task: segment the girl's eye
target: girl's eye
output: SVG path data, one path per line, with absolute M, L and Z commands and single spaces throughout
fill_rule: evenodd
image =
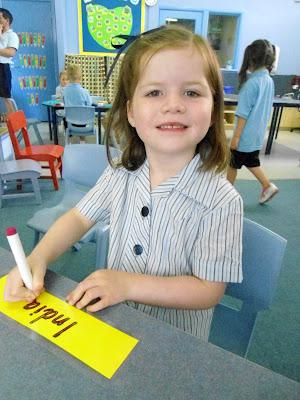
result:
M 188 90 L 185 92 L 186 96 L 191 97 L 199 97 L 200 95 L 201 94 L 193 90 Z
M 161 95 L 161 92 L 158 90 L 153 90 L 145 95 L 148 97 L 156 97 Z

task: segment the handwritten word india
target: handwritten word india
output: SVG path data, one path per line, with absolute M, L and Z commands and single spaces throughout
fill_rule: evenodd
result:
M 71 319 L 63 314 L 58 314 L 60 313 L 52 308 L 47 308 L 47 304 L 40 307 L 38 307 L 42 304 L 35 299 L 34 301 L 23 306 L 23 309 L 31 311 L 31 310 L 35 310 L 28 315 L 36 317 L 28 323 L 33 324 L 39 321 L 44 320 L 51 320 L 51 323 L 56 324 L 54 325 L 60 326 L 64 324 Z M 53 335 L 54 338 L 56 338 L 79 323 L 75 320 Z

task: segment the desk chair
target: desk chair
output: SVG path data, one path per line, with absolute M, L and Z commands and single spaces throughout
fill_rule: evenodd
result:
M 42 234 L 46 233 L 52 224 L 61 216 L 75 206 L 80 199 L 95 185 L 99 177 L 108 165 L 105 146 L 96 144 L 75 144 L 66 146 L 63 159 L 64 166 L 62 176 L 65 183 L 65 190 L 63 198 L 60 203 L 53 207 L 49 208 L 45 208 L 35 213 L 32 218 L 28 220 L 27 226 L 35 231 L 34 242 L 35 246 L 38 242 Z M 97 224 L 88 231 L 75 246 L 78 251 L 80 244 L 88 242 L 96 242 L 101 250 L 102 242 L 105 249 L 105 241 L 107 236 L 106 231 L 108 227 Z M 100 266 L 105 266 L 106 254 L 103 252 L 102 259 L 97 246 L 97 259 Z M 114 149 L 110 149 L 113 155 L 120 154 Z
M 0 162 L 0 209 L 2 206 L 2 200 L 20 197 L 24 197 L 35 196 L 37 203 L 41 203 L 41 197 L 38 179 L 42 171 L 42 170 L 38 162 L 29 159 L 27 160 L 16 160 L 4 161 Z M 9 181 L 13 181 L 24 180 L 26 179 L 30 179 L 32 184 L 33 190 L 32 192 L 22 192 L 18 190 L 14 193 L 9 193 L 5 194 L 5 184 Z
M 64 150 L 64 147 L 57 145 L 31 145 L 28 133 L 25 115 L 23 111 L 19 110 L 8 115 L 7 120 L 7 125 L 16 160 L 17 159 L 30 159 L 40 162 L 47 163 L 47 165 L 40 165 L 44 169 L 49 169 L 51 174 L 49 175 L 44 175 L 39 178 L 43 179 L 52 179 L 55 190 L 59 189 L 57 174 L 58 171 L 62 172 L 62 162 L 61 158 Z M 21 148 L 17 137 L 20 131 L 24 141 L 25 147 Z
M 226 295 L 221 303 L 215 307 L 209 339 L 210 342 L 229 351 L 233 352 L 243 357 L 247 357 L 257 317 L 259 311 L 268 309 L 272 303 L 275 292 L 285 250 L 287 241 L 285 239 L 268 229 L 246 218 L 244 219 L 243 240 L 243 255 L 242 259 L 243 271 L 243 283 L 228 283 L 225 294 L 231 297 L 231 301 L 226 300 Z M 241 307 L 237 306 L 234 302 L 242 303 Z
M 98 143 L 98 131 L 95 127 L 95 108 L 88 106 L 74 106 L 70 107 L 65 107 L 65 116 L 67 124 L 66 134 L 65 139 L 65 145 L 69 144 L 69 136 L 89 136 L 91 135 L 96 136 L 96 143 Z
M 38 124 L 39 124 L 42 122 L 35 118 L 27 118 L 26 120 L 27 124 L 27 128 L 29 132 L 30 127 L 32 127 L 35 133 L 37 140 L 39 144 L 44 144 L 44 143 L 39 130 L 38 128 Z M 10 102 L 11 102 L 14 109 L 14 111 L 18 111 L 18 108 L 16 103 L 14 99 L 13 98 L 9 98 Z M 22 138 L 21 132 L 18 136 L 18 137 L 19 142 Z

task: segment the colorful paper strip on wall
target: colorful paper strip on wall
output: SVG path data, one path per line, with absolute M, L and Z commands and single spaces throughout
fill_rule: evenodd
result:
M 3 301 L 3 294 L 6 277 L 0 278 L 0 312 L 36 332 L 61 348 L 106 377 L 110 379 L 127 358 L 138 342 L 138 340 L 107 324 L 87 313 L 69 305 L 65 302 L 47 292 L 42 293 L 37 299 L 30 303 L 23 302 L 11 303 Z
M 144 0 L 78 0 L 78 12 L 79 36 L 80 54 L 112 55 L 117 52 L 111 44 L 123 44 L 125 39 L 116 38 L 117 35 L 136 35 L 140 33 L 144 30 L 144 17 L 145 9 Z

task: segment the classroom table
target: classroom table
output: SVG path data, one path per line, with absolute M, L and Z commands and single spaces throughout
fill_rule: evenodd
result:
M 276 138 L 279 130 L 282 113 L 284 107 L 300 108 L 300 100 L 293 99 L 289 97 L 275 97 L 273 101 L 273 109 L 270 127 L 269 130 L 267 142 L 265 152 L 266 155 L 270 154 L 274 138 Z M 224 105 L 236 106 L 238 103 L 238 95 L 234 94 L 226 94 L 224 98 Z
M 50 140 L 53 137 L 54 144 L 58 144 L 58 129 L 57 116 L 56 111 L 64 109 L 64 105 L 58 100 L 49 100 L 44 102 L 41 104 L 47 107 L 48 124 L 49 128 Z M 110 104 L 101 104 L 101 103 L 94 106 L 98 116 L 98 140 L 101 145 L 101 117 L 102 113 L 107 111 L 113 106 Z
M 141 400 L 196 400 L 201 399 L 210 400 L 278 400 L 286 399 L 295 400 L 300 398 L 300 384 L 263 367 L 194 337 L 161 321 L 155 319 L 124 304 L 120 304 L 93 314 L 98 318 L 119 329 L 139 339 L 139 343 L 112 378 L 107 379 L 39 335 L 9 318 L 0 312 L 0 391 L 2 399 L 58 400 L 62 399 Z M 45 281 L 46 290 L 62 299 L 76 286 L 75 282 L 48 270 Z M 11 253 L 0 247 L 0 276 L 5 275 L 14 263 Z

